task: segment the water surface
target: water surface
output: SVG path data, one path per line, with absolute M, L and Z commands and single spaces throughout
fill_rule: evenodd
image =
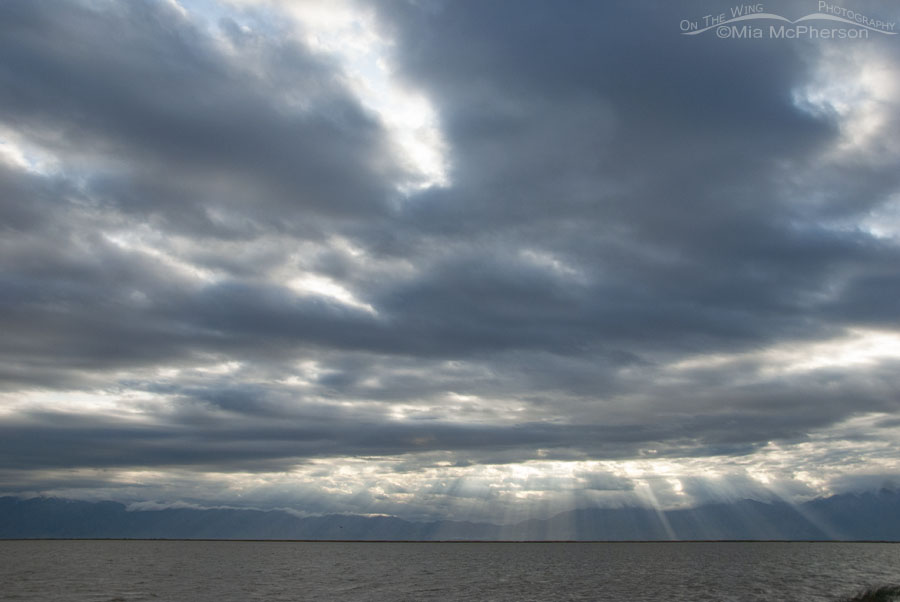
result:
M 900 544 L 801 543 L 378 543 L 187 541 L 0 541 L 0 600 L 97 602 L 166 601 L 275 601 L 318 600 L 363 601 L 466 600 L 504 601 L 587 600 L 698 602 L 713 601 L 833 600 L 865 586 L 900 582 Z

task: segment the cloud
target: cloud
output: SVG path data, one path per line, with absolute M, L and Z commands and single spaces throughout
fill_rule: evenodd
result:
M 897 49 L 881 40 L 855 40 L 852 47 L 802 42 L 746 44 L 678 33 L 682 7 L 584 3 L 380 3 L 364 10 L 349 3 L 317 15 L 277 3 L 107 3 L 71 0 L 54 6 L 12 0 L 0 6 L 0 329 L 0 423 L 3 491 L 104 495 L 130 502 L 230 504 L 464 518 L 488 498 L 510 516 L 558 508 L 652 500 L 667 506 L 767 491 L 795 499 L 852 488 L 900 471 L 886 450 L 897 440 L 897 311 L 896 163 Z

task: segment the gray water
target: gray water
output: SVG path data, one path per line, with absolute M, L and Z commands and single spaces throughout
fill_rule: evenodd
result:
M 803 543 L 341 543 L 198 541 L 0 541 L 0 600 L 97 602 L 152 601 L 364 601 L 473 600 L 496 601 L 560 600 L 713 601 L 834 600 L 866 586 L 900 582 L 900 544 Z

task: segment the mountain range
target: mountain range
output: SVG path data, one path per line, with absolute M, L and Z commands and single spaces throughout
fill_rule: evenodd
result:
M 584 540 L 624 541 L 629 540 L 840 540 L 900 541 L 900 491 L 885 489 L 875 492 L 837 495 L 796 504 L 750 500 L 703 505 L 692 508 L 663 511 L 640 507 L 575 509 L 544 519 L 533 519 L 509 525 L 454 521 L 414 522 L 391 516 L 365 516 L 340 514 L 304 517 L 282 510 L 166 508 L 151 510 L 132 510 L 118 501 L 90 502 L 50 498 L 0 497 L 0 539 L 57 538 L 283 539 L 310 540 Z

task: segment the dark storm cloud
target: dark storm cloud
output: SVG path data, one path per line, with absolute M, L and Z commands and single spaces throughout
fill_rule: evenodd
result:
M 298 44 L 269 37 L 237 35 L 232 21 L 220 24 L 240 62 L 229 61 L 224 46 L 162 2 L 113 3 L 101 10 L 89 3 L 68 2 L 57 6 L 31 2 L 5 2 L 2 28 L 3 78 L 0 116 L 36 142 L 63 156 L 65 166 L 87 170 L 88 194 L 111 208 L 166 220 L 168 227 L 178 227 L 183 219 L 200 232 L 213 227 L 204 212 L 216 207 L 264 222 L 268 227 L 305 218 L 304 212 L 366 214 L 383 210 L 392 177 L 401 171 L 380 157 L 387 152 L 380 127 L 342 87 L 333 64 L 315 57 Z
M 549 11 L 497 2 L 484 7 L 463 3 L 439 3 L 429 12 L 399 2 L 391 16 L 404 43 L 398 57 L 413 82 L 442 92 L 436 96 L 453 149 L 460 186 L 422 202 L 412 213 L 447 238 L 500 239 L 499 247 L 536 244 L 585 269 L 593 286 L 584 291 L 587 307 L 573 313 L 598 326 L 594 335 L 613 334 L 634 322 L 632 336 L 662 334 L 683 341 L 694 336 L 723 339 L 726 346 L 744 340 L 819 333 L 807 318 L 818 309 L 808 300 L 827 287 L 835 270 L 863 270 L 873 262 L 886 266 L 897 263 L 897 249 L 858 233 L 838 233 L 819 224 L 817 214 L 803 214 L 804 196 L 821 194 L 813 184 L 821 173 L 810 165 L 839 133 L 831 118 L 802 110 L 793 96 L 810 78 L 812 47 L 780 44 L 729 45 L 712 38 L 684 39 L 672 25 L 686 8 L 574 3 Z M 844 173 L 842 191 L 834 194 L 843 211 L 860 214 L 898 186 L 896 172 L 881 167 L 876 174 L 863 165 L 857 173 Z M 806 171 L 805 189 L 786 189 L 786 184 Z M 473 260 L 458 270 L 461 278 L 476 271 Z M 510 300 L 524 296 L 509 288 Z
M 2 468 L 45 468 L 171 466 L 190 465 L 224 472 L 249 470 L 264 472 L 283 470 L 299 459 L 350 456 L 378 456 L 441 450 L 460 451 L 477 450 L 474 460 L 493 464 L 516 462 L 537 458 L 533 450 L 541 445 L 551 448 L 542 458 L 586 459 L 595 455 L 610 458 L 625 458 L 636 454 L 642 444 L 670 437 L 673 433 L 667 427 L 638 425 L 622 427 L 522 424 L 511 427 L 426 423 L 393 424 L 387 420 L 375 423 L 360 422 L 344 423 L 338 419 L 289 417 L 296 426 L 281 426 L 278 422 L 257 420 L 254 424 L 232 425 L 227 418 L 200 419 L 181 412 L 178 423 L 152 426 L 136 426 L 109 420 L 73 418 L 70 414 L 47 414 L 28 416 L 22 421 L 8 421 L 2 428 L 4 457 L 8 459 Z M 740 447 L 740 442 L 731 442 L 726 449 L 731 452 Z
M 678 33 L 678 23 L 707 7 L 595 2 L 385 2 L 374 5 L 380 25 L 393 42 L 395 73 L 434 104 L 450 165 L 447 185 L 401 194 L 400 186 L 414 176 L 379 116 L 362 105 L 337 59 L 312 51 L 289 32 L 286 16 L 249 9 L 206 25 L 163 2 L 7 2 L 0 4 L 0 124 L 26 152 L 26 166 L 0 161 L 1 375 L 7 399 L 41 390 L 38 408 L 15 406 L 0 422 L 3 469 L 184 466 L 265 472 L 313 458 L 451 453 L 458 466 L 540 459 L 579 459 L 747 455 L 776 440 L 791 444 L 863 412 L 897 413 L 896 373 L 888 361 L 780 372 L 766 349 L 845 336 L 845 328 L 896 328 L 900 254 L 896 239 L 878 237 L 858 223 L 893 199 L 900 185 L 888 141 L 899 133 L 896 118 L 886 118 L 872 143 L 884 156 L 861 151 L 833 159 L 847 132 L 846 116 L 802 98 L 820 76 L 825 47 L 799 42 L 744 43 Z M 118 405 L 140 409 L 141 420 L 54 408 L 53 389 L 157 396 L 157 402 L 120 400 Z M 896 60 L 897 50 L 878 40 L 853 46 L 855 60 Z M 308 272 L 331 281 L 331 295 L 306 291 L 291 278 Z M 689 369 L 672 368 L 683 358 L 700 363 Z M 416 456 L 407 469 L 428 463 Z
M 413 4 L 398 2 L 389 16 L 403 42 L 398 58 L 411 78 L 441 92 L 436 96 L 463 181 L 476 178 L 479 185 L 492 175 L 518 193 L 535 185 L 540 192 L 552 190 L 573 176 L 576 184 L 597 175 L 617 175 L 609 185 L 634 176 L 649 184 L 681 174 L 680 186 L 726 179 L 736 172 L 753 171 L 779 157 L 797 158 L 837 132 L 833 123 L 801 111 L 792 101 L 792 91 L 808 77 L 803 47 L 775 44 L 727 45 L 710 38 L 684 38 L 672 24 L 685 16 L 686 7 L 623 3 L 572 2 L 548 12 L 541 2 L 522 3 L 494 2 L 482 7 L 466 3 L 439 3 L 434 11 L 419 10 Z M 703 217 L 682 211 L 712 200 L 669 188 L 670 203 L 653 195 L 635 205 L 636 194 L 614 208 L 649 226 L 660 216 Z M 503 216 L 502 221 L 546 211 L 548 202 L 568 208 L 607 199 L 603 188 L 582 195 L 562 194 L 538 204 L 522 203 L 518 212 L 512 208 L 513 197 L 483 208 Z M 719 203 L 723 211 L 740 209 L 732 203 Z M 695 168 L 704 166 L 702 180 Z M 646 216 L 648 205 L 656 211 Z
M 289 229 L 318 239 L 327 228 L 318 220 L 350 212 L 356 220 L 384 210 L 393 193 L 390 178 L 402 173 L 383 158 L 388 152 L 381 128 L 342 87 L 334 66 L 288 41 L 236 36 L 233 23 L 221 24 L 244 63 L 231 62 L 209 36 L 161 2 L 114 3 L 101 10 L 87 3 L 9 2 L 3 5 L 1 120 L 29 142 L 57 157 L 57 173 L 45 176 L 4 168 L 2 210 L 4 214 L 4 291 L 7 358 L 16 363 L 60 358 L 63 370 L 92 362 L 101 367 L 128 361 L 145 362 L 187 355 L 195 348 L 222 344 L 221 333 L 190 322 L 192 308 L 216 298 L 210 307 L 245 303 L 250 292 L 238 284 L 204 291 L 183 274 L 175 277 L 158 259 L 111 244 L 101 232 L 137 226 L 142 219 L 166 231 L 196 237 L 256 238 L 274 230 Z M 254 324 L 260 337 L 283 316 L 269 304 L 256 302 Z M 309 322 L 330 311 L 318 303 L 299 313 Z M 251 273 L 260 269 L 245 257 L 230 271 Z M 237 320 L 223 326 L 239 337 L 243 327 Z M 283 257 L 285 248 L 271 252 Z
M 894 390 L 896 362 L 879 370 L 850 377 L 838 371 L 796 377 L 787 383 L 775 381 L 743 386 L 724 386 L 696 380 L 697 389 L 676 391 L 629 382 L 628 392 L 645 400 L 624 404 L 547 399 L 552 408 L 565 404 L 570 415 L 568 422 L 524 420 L 512 424 L 467 422 L 462 411 L 446 414 L 437 400 L 432 415 L 422 412 L 400 420 L 391 415 L 390 403 L 351 408 L 330 402 L 333 381 L 321 379 L 320 398 L 311 391 L 307 398 L 276 384 L 200 386 L 143 386 L 147 390 L 172 396 L 166 410 L 149 408 L 154 420 L 137 423 L 130 419 L 51 411 L 31 412 L 6 420 L 0 428 L 5 469 L 49 469 L 71 467 L 197 466 L 226 472 L 282 470 L 296 460 L 327 457 L 382 456 L 443 451 L 457 452 L 466 462 L 501 464 L 531 460 L 612 458 L 622 459 L 643 455 L 651 447 L 655 458 L 747 454 L 774 439 L 785 443 L 805 441 L 810 430 L 824 427 L 863 412 L 897 413 L 900 399 Z M 863 427 L 840 434 L 843 441 L 879 440 L 879 433 Z M 500 380 L 509 393 L 528 395 L 527 384 Z M 355 396 L 339 389 L 334 398 L 340 400 Z M 746 366 L 731 373 L 734 380 L 747 371 Z M 429 391 L 423 381 L 421 391 Z

